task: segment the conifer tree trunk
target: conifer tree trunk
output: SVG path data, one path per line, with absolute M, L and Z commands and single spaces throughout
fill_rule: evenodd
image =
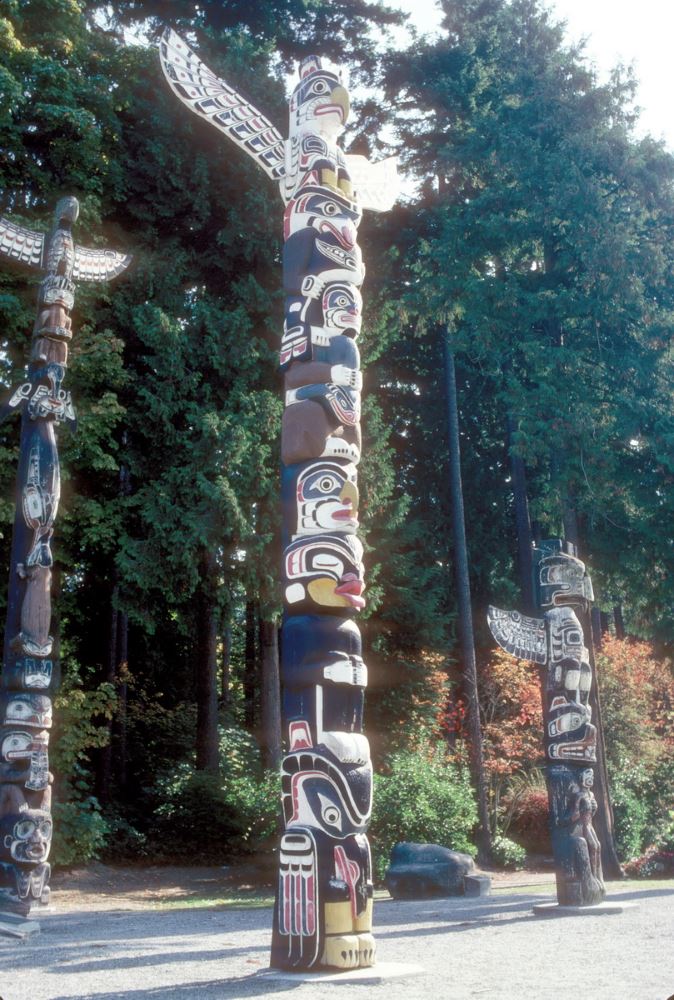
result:
M 532 529 L 529 511 L 525 463 L 522 458 L 514 453 L 512 447 L 512 440 L 515 429 L 515 422 L 512 414 L 507 414 L 507 440 L 513 491 L 516 527 L 518 560 L 518 570 L 523 609 L 526 614 L 533 614 L 535 609 L 533 589 L 532 562 Z
M 256 724 L 255 700 L 258 670 L 257 643 L 257 625 L 256 602 L 249 599 L 246 603 L 245 616 L 245 656 L 243 686 L 244 690 L 244 720 L 246 728 L 249 732 L 253 732 Z
M 216 592 L 216 566 L 215 555 L 204 549 L 200 560 L 201 582 L 198 599 L 196 661 L 197 725 L 196 743 L 197 769 L 217 775 L 219 768 L 219 756 L 217 718 L 217 650 L 218 616 L 212 595 Z
M 268 769 L 279 770 L 281 763 L 281 711 L 278 625 L 275 621 L 261 619 L 260 624 L 261 668 L 261 688 L 260 692 L 261 714 L 261 746 L 264 767 Z
M 118 755 L 117 753 L 119 782 L 120 791 L 124 792 L 127 785 L 128 756 L 127 749 L 127 710 L 128 688 L 127 680 L 128 664 L 128 637 L 129 629 L 127 612 L 119 611 L 118 638 L 117 693 L 118 697 L 117 718 Z
M 111 790 L 113 742 L 113 719 L 109 719 L 106 724 L 108 732 L 108 742 L 102 749 L 98 759 L 97 790 L 97 795 L 102 804 L 109 803 L 111 799 Z M 118 610 L 116 604 L 119 586 L 115 585 L 112 592 L 110 607 L 110 620 L 107 665 L 105 680 L 112 685 L 116 685 L 118 620 Z
M 452 527 L 460 641 L 462 660 L 464 694 L 466 699 L 471 769 L 478 802 L 478 828 L 477 835 L 478 857 L 483 862 L 489 862 L 491 854 L 491 838 L 488 814 L 486 782 L 482 750 L 482 740 L 472 613 L 462 485 L 458 409 L 454 358 L 445 335 L 443 339 L 445 359 L 449 449 L 450 480 L 452 503 Z
M 230 669 L 231 659 L 232 631 L 231 622 L 229 622 L 222 631 L 221 637 L 222 649 L 221 686 L 220 701 L 223 708 L 227 708 L 230 701 Z

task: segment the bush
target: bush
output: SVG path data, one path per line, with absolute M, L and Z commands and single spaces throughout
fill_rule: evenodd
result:
M 511 870 L 521 869 L 524 865 L 526 853 L 523 847 L 506 837 L 498 835 L 492 839 L 492 858 L 493 862 L 496 866 Z
M 437 749 L 430 757 L 419 752 L 401 751 L 389 757 L 386 763 L 386 774 L 375 774 L 373 813 L 369 833 L 373 848 L 375 874 L 379 879 L 383 878 L 393 846 L 401 841 L 436 843 L 454 850 L 475 854 L 475 848 L 472 839 L 472 832 L 477 823 L 477 809 L 467 770 L 446 758 L 443 749 Z
M 218 775 L 197 771 L 193 761 L 184 761 L 159 777 L 154 792 L 153 824 L 148 833 L 148 849 L 153 856 L 166 860 L 187 858 L 198 863 L 216 863 L 233 857 L 271 850 L 277 835 L 280 806 L 280 775 L 262 770 L 259 751 L 254 739 L 241 728 L 233 726 L 221 731 L 220 742 L 221 769 Z
M 80 684 L 78 665 L 72 659 L 67 662 L 63 685 L 55 700 L 55 729 L 50 745 L 50 765 L 55 775 L 55 791 L 53 804 L 54 834 L 50 860 L 52 864 L 68 866 L 86 862 L 97 857 L 104 846 L 109 832 L 109 826 L 92 791 L 92 780 L 87 768 L 90 749 L 105 747 L 110 736 L 105 721 L 111 718 L 116 702 L 115 690 L 110 683 L 101 683 L 94 691 L 85 691 Z
M 670 812 L 668 824 L 657 843 L 648 848 L 644 854 L 629 861 L 624 867 L 627 875 L 638 878 L 661 877 L 674 877 L 674 812 Z
M 505 810 L 502 826 L 503 835 L 507 835 L 527 851 L 543 854 L 550 854 L 552 850 L 550 835 L 548 794 L 545 787 L 528 786 L 517 792 L 511 790 L 504 796 L 503 803 Z
M 95 797 L 89 796 L 82 798 L 75 797 L 65 802 L 54 802 L 52 811 L 53 815 L 54 831 L 50 860 L 52 864 L 67 867 L 86 862 L 98 856 L 106 841 L 109 831 L 108 823 L 101 813 L 99 803 Z
M 641 855 L 647 841 L 649 814 L 648 806 L 643 796 L 644 775 L 636 768 L 626 768 L 622 773 L 614 778 L 612 788 L 612 798 L 615 826 L 615 840 L 617 852 L 621 861 L 627 861 Z

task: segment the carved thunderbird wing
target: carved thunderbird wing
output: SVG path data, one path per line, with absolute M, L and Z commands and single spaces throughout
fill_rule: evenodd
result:
M 0 253 L 21 263 L 38 268 L 41 266 L 45 239 L 44 234 L 32 231 L 17 225 L 3 216 L 0 220 Z
M 110 250 L 89 249 L 76 245 L 72 277 L 74 281 L 106 281 L 115 277 L 127 268 L 132 259 L 132 255 L 126 255 Z
M 176 32 L 167 27 L 160 42 L 160 54 L 162 67 L 169 83 L 176 94 L 191 110 L 207 119 L 253 158 L 272 179 L 278 180 L 285 173 L 285 148 L 282 136 L 266 117 L 224 81 L 207 68 Z
M 493 636 L 499 645 L 507 652 L 514 656 L 542 665 L 546 664 L 547 654 L 547 646 L 545 626 L 544 620 L 525 616 L 517 612 L 508 612 L 490 606 L 488 612 L 488 623 Z
M 390 157 L 372 164 L 365 156 L 354 154 L 346 154 L 346 161 L 349 174 L 359 206 L 372 211 L 383 212 L 390 210 L 397 199 L 400 191 L 400 185 L 397 173 L 397 157 Z

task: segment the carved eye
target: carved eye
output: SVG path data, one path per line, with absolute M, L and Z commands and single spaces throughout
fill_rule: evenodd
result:
M 52 833 L 52 824 L 49 820 L 45 820 L 40 824 L 39 831 L 41 836 L 46 840 L 51 839 Z
M 323 207 L 324 214 L 328 216 L 333 216 L 339 213 L 339 207 L 333 202 L 326 202 Z
M 22 701 L 13 701 L 9 703 L 7 710 L 7 715 L 19 719 L 25 718 L 32 713 L 29 705 Z
M 26 749 L 29 741 L 25 736 L 14 735 L 7 738 L 2 745 L 2 750 L 3 754 L 13 751 Z
M 15 835 L 19 840 L 26 840 L 31 837 L 35 829 L 35 823 L 31 820 L 21 820 L 16 824 L 14 829 Z
M 319 481 L 317 485 L 320 491 L 327 494 L 333 491 L 338 484 L 336 479 L 331 476 L 324 476 Z
M 317 80 L 314 84 L 312 89 L 314 93 L 318 94 L 322 94 L 328 92 L 328 87 L 326 83 L 321 80 Z

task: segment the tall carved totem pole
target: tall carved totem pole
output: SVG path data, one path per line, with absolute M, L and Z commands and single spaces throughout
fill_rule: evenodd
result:
M 362 381 L 357 343 L 361 322 L 361 285 L 365 272 L 356 234 L 363 208 L 383 211 L 392 206 L 397 190 L 395 166 L 390 160 L 373 166 L 363 157 L 345 155 L 335 142 L 347 119 L 350 98 L 338 75 L 315 56 L 304 60 L 290 102 L 289 140 L 226 83 L 211 73 L 172 30 L 166 31 L 161 42 L 161 60 L 167 79 L 179 98 L 245 150 L 279 186 L 285 207 L 283 273 L 286 302 L 280 357 L 286 399 L 282 423 L 283 585 L 284 613 L 281 650 L 285 752 L 282 767 L 282 803 L 285 828 L 281 839 L 271 965 L 296 970 L 318 967 L 350 968 L 373 965 L 371 860 L 366 833 L 371 813 L 372 775 L 368 742 L 361 729 L 367 672 L 361 656 L 361 636 L 354 619 L 364 605 L 363 548 L 356 535 L 358 524 L 357 467 L 361 453 L 360 402 Z
M 591 698 L 593 675 L 589 654 L 581 620 L 586 620 L 593 594 L 591 581 L 583 562 L 558 538 L 541 543 L 534 551 L 536 601 L 544 617 L 534 618 L 490 607 L 488 619 L 493 636 L 502 648 L 513 655 L 543 667 L 542 685 L 544 729 L 551 836 L 556 869 L 558 904 L 565 906 L 586 906 L 599 903 L 605 896 L 601 862 L 601 846 L 592 824 L 597 805 L 592 789 L 597 758 L 597 731 L 592 722 Z
M 0 219 L 0 252 L 15 262 L 43 272 L 26 382 L 16 388 L 0 412 L 0 419 L 21 410 L 21 435 L 2 671 L 0 678 L 0 911 L 27 914 L 35 901 L 48 902 L 50 867 L 48 860 L 52 836 L 51 783 L 48 755 L 53 696 L 58 687 L 60 674 L 58 658 L 50 632 L 51 617 L 52 537 L 60 495 L 60 473 L 56 429 L 60 423 L 76 421 L 70 395 L 62 387 L 68 359 L 68 344 L 72 336 L 71 320 L 76 280 L 103 281 L 117 276 L 132 259 L 114 252 L 83 248 L 73 243 L 71 228 L 79 213 L 78 200 L 68 196 L 57 203 L 54 228 L 49 236 L 22 228 L 7 219 Z

